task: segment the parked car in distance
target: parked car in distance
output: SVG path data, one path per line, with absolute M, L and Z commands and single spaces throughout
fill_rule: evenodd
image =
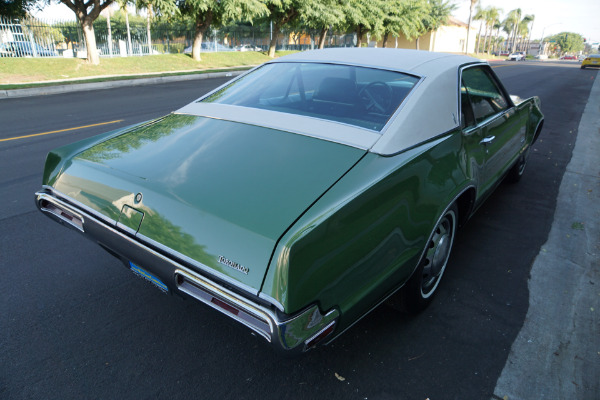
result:
M 13 52 L 8 47 L 8 45 L 3 43 L 4 44 L 0 44 L 0 57 L 13 57 Z
M 576 60 L 578 59 L 577 56 L 573 55 L 565 55 L 559 58 L 562 60 Z
M 516 53 L 512 53 L 508 56 L 508 60 L 511 61 L 524 61 L 526 58 L 525 52 L 514 52 Z
M 214 42 L 203 42 L 201 45 L 201 51 L 204 52 L 228 52 L 233 51 L 235 50 L 230 47 L 228 47 L 219 43 L 215 44 Z M 192 46 L 189 46 L 184 49 L 183 53 L 186 54 L 191 54 L 192 52 Z
M 45 48 L 33 42 L 34 47 L 31 42 L 17 41 L 11 42 L 6 42 L 0 45 L 0 55 L 3 57 L 55 57 L 59 55 L 56 52 Z
M 235 51 L 239 51 L 243 52 L 250 51 L 263 51 L 263 49 L 259 47 L 248 44 L 243 44 L 245 45 L 241 45 L 234 47 Z
M 510 54 L 510 52 L 508 51 L 501 51 L 497 54 L 502 57 L 507 56 L 511 55 Z
M 98 243 L 127 267 L 165 293 L 196 299 L 241 323 L 280 351 L 301 352 L 331 341 L 392 295 L 411 313 L 420 312 L 432 302 L 446 270 L 457 231 L 506 177 L 515 182 L 522 178 L 532 145 L 540 134 L 543 122 L 539 99 L 511 97 L 488 64 L 472 57 L 423 51 L 373 48 L 339 48 L 302 52 L 274 59 L 236 78 L 168 116 L 93 137 L 54 150 L 47 155 L 41 188 L 35 195 L 37 207 L 49 217 Z M 69 243 L 56 243 L 68 249 Z
M 535 56 L 536 59 L 543 60 L 547 60 L 548 58 L 549 57 L 545 54 L 539 54 Z
M 600 67 L 600 54 L 590 54 L 583 60 L 580 69 L 585 69 L 589 67 Z

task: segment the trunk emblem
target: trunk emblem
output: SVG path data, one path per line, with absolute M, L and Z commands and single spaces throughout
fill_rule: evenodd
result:
M 229 267 L 234 269 L 247 275 L 249 271 L 249 269 L 220 255 L 217 261 L 221 264 Z

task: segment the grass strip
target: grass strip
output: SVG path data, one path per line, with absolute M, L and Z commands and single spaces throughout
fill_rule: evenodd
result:
M 223 69 L 213 69 L 198 71 L 184 71 L 172 73 L 161 73 L 141 75 L 123 75 L 103 77 L 99 77 L 87 79 L 68 80 L 64 81 L 41 82 L 16 84 L 0 84 L 0 90 L 6 90 L 21 89 L 62 85 L 70 85 L 88 83 L 93 83 L 113 81 L 128 80 L 143 79 L 172 76 L 197 75 L 220 72 L 243 71 L 251 68 L 251 66 L 243 67 Z
M 183 75 L 193 73 L 203 73 L 235 69 L 241 66 L 249 66 L 258 65 L 270 60 L 266 53 L 260 52 L 219 52 L 215 53 L 202 53 L 202 61 L 196 61 L 186 54 L 167 54 L 163 55 L 101 58 L 100 65 L 90 65 L 86 60 L 74 58 L 0 58 L 0 89 L 9 89 L 88 82 L 100 82 L 110 80 L 128 79 L 175 75 Z M 292 52 L 278 52 L 277 56 L 285 55 Z

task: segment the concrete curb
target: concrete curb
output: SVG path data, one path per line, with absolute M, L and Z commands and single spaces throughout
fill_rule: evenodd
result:
M 579 126 L 575 147 L 560 186 L 553 223 L 547 241 L 542 247 L 532 266 L 529 282 L 529 307 L 524 324 L 513 344 L 506 363 L 494 391 L 494 399 L 526 400 L 531 399 L 597 399 L 600 392 L 600 335 L 599 303 L 600 267 L 600 166 L 597 159 L 600 152 L 600 79 L 594 83 Z
M 60 85 L 20 89 L 0 90 L 0 99 L 47 95 L 74 92 L 96 90 L 109 89 L 118 87 L 147 85 L 181 81 L 205 79 L 229 77 L 237 76 L 247 71 L 237 71 L 210 72 L 199 74 L 193 74 L 132 79 L 87 83 L 76 83 L 64 85 Z

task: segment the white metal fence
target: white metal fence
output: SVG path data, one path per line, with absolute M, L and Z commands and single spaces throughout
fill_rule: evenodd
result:
M 86 43 L 80 24 L 75 21 L 46 21 L 34 18 L 18 19 L 10 19 L 0 16 L 0 57 L 87 57 Z M 134 56 L 154 54 L 191 52 L 194 33 L 193 26 L 187 26 L 184 22 L 176 23 L 164 23 L 157 21 L 151 24 L 151 49 L 148 45 L 147 25 L 143 23 L 134 23 L 127 25 L 121 20 L 100 18 L 93 23 L 99 55 L 105 57 Z M 264 50 L 268 50 L 271 34 L 268 27 L 241 25 L 234 25 L 215 30 L 211 28 L 202 45 L 202 52 Z M 277 50 L 304 50 L 316 47 L 317 33 L 307 29 L 300 31 L 285 31 L 280 35 L 277 45 Z M 326 47 L 352 47 L 356 42 L 356 35 L 330 32 Z

